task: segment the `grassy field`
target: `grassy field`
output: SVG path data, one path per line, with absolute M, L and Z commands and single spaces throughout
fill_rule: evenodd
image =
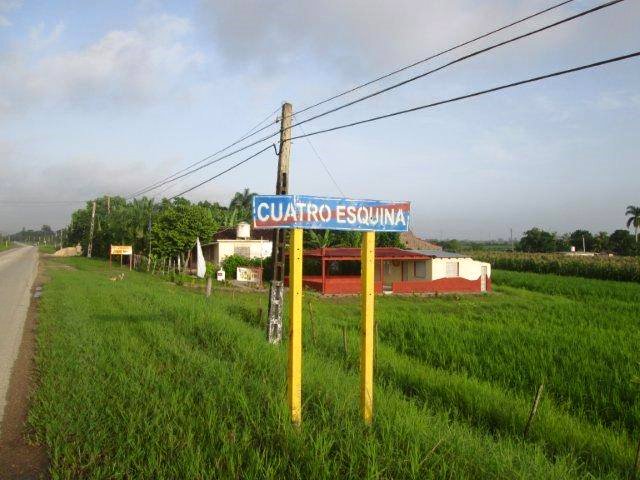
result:
M 49 447 L 53 478 L 628 478 L 640 427 L 639 386 L 631 382 L 640 372 L 637 353 L 640 342 L 640 284 L 497 271 L 493 272 L 495 294 L 482 296 L 412 297 L 378 297 L 376 307 L 378 330 L 374 426 L 367 428 L 361 424 L 358 409 L 358 298 L 323 299 L 315 295 L 305 295 L 303 379 L 303 426 L 298 430 L 290 425 L 285 404 L 286 349 L 266 345 L 258 308 L 266 309 L 266 294 L 216 290 L 207 301 L 199 289 L 171 284 L 158 277 L 127 271 L 123 281 L 113 281 L 104 262 L 75 258 L 48 260 L 50 281 L 44 288 L 40 312 L 38 367 L 42 378 L 28 419 L 36 440 Z M 546 391 L 528 439 L 521 438 L 533 394 L 542 381 Z M 342 328 L 347 332 L 347 352 L 343 349 Z
M 11 248 L 15 248 L 17 245 L 13 243 L 7 243 L 3 242 L 1 243 L 0 244 L 0 252 L 11 249 Z
M 46 245 L 42 244 L 44 245 L 39 245 L 38 248 L 39 252 L 43 253 L 52 254 L 57 250 L 56 246 L 51 244 Z

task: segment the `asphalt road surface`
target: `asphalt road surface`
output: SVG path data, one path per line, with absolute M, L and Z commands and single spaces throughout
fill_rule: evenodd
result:
M 0 253 L 0 423 L 3 419 L 9 381 L 13 365 L 17 356 L 22 337 L 23 329 L 31 297 L 30 289 L 37 274 L 38 252 L 36 247 L 26 246 L 16 248 Z

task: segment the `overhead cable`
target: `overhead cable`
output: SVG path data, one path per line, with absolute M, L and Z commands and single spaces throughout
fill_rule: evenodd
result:
M 535 12 L 517 20 L 466 41 L 400 68 L 369 81 L 308 106 L 297 112 L 298 115 L 304 112 L 353 92 L 402 72 L 460 48 L 490 36 L 494 34 L 519 24 L 565 5 L 575 0 L 565 0 L 539 11 Z M 140 190 L 129 197 L 130 198 L 143 194 L 160 186 L 164 185 L 164 182 L 172 181 L 174 176 L 181 174 L 187 170 L 208 160 L 249 138 L 267 129 L 277 122 L 277 120 L 256 130 L 255 129 L 266 120 L 264 120 L 260 123 L 241 138 L 220 150 L 185 168 L 151 185 Z M 270 138 L 280 132 L 275 132 L 260 140 L 251 144 L 247 148 Z M 217 159 L 207 165 L 209 165 L 228 157 L 226 156 L 221 159 Z M 242 150 L 237 150 L 236 153 Z
M 302 135 L 292 136 L 291 140 L 299 139 L 355 126 L 380 120 L 417 111 L 455 102 L 466 99 L 514 87 L 580 71 L 634 58 L 640 56 L 640 50 L 632 53 L 612 58 L 581 66 L 555 72 L 499 86 L 436 102 L 369 118 L 337 126 L 315 131 Z

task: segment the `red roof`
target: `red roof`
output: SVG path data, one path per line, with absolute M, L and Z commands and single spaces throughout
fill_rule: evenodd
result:
M 340 248 L 330 247 L 322 249 L 310 249 L 302 251 L 305 257 L 316 257 L 337 260 L 358 260 L 361 256 L 361 248 Z M 433 256 L 418 253 L 394 247 L 379 247 L 375 249 L 375 259 L 408 260 L 423 260 L 429 258 L 433 258 Z

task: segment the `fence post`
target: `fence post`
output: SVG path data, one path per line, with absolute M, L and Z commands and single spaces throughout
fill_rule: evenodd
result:
M 212 288 L 212 277 L 210 276 L 207 277 L 205 292 L 206 297 L 209 298 L 211 294 Z
M 317 342 L 317 334 L 315 321 L 312 308 L 311 300 L 309 300 L 308 304 L 309 316 L 311 324 L 312 334 L 313 345 L 316 346 Z
M 544 388 L 544 384 L 541 384 L 538 389 L 536 393 L 526 425 L 523 434 L 523 438 L 526 438 L 528 434 L 534 417 L 537 411 L 540 399 Z

